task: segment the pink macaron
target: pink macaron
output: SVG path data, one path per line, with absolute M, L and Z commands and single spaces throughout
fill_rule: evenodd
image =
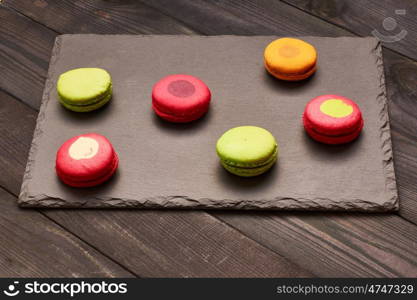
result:
M 309 101 L 306 106 L 303 116 L 303 124 L 306 131 L 310 137 L 317 141 L 328 144 L 341 144 L 350 142 L 356 139 L 360 134 L 364 125 L 361 111 L 358 105 L 351 99 L 338 95 L 321 95 Z
M 196 77 L 189 75 L 178 74 L 174 75 L 170 75 L 163 78 L 154 85 L 152 92 L 152 107 L 156 114 L 163 119 L 171 122 L 182 123 L 190 122 L 200 118 L 208 111 L 211 98 L 211 92 L 205 83 Z

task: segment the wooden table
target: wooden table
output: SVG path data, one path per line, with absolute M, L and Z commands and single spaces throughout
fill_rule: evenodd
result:
M 417 276 L 417 17 L 417 4 L 414 0 L 330 1 L 294 1 L 239 0 L 205 1 L 201 0 L 151 1 L 117 0 L 105 1 L 0 0 L 0 272 L 0 276 L 65 277 L 280 277 L 284 276 L 377 277 Z M 397 214 L 358 214 L 265 212 L 82 210 L 20 210 L 16 203 L 32 137 L 54 38 L 61 33 L 95 33 L 216 35 L 221 34 L 252 35 L 275 35 L 364 36 L 376 29 L 383 33 L 383 19 L 392 16 L 384 24 L 397 25 L 392 34 L 407 30 L 407 36 L 400 41 L 384 44 L 384 58 L 396 171 L 401 209 Z M 406 9 L 406 15 L 394 14 L 397 9 Z

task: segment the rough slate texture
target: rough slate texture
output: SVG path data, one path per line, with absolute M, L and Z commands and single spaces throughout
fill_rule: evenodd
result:
M 389 211 L 399 209 L 395 179 L 380 45 L 374 38 L 337 38 L 303 37 L 317 48 L 319 55 L 319 70 L 311 79 L 297 83 L 282 82 L 270 77 L 263 68 L 262 56 L 265 45 L 277 37 L 242 37 L 222 36 L 216 37 L 89 35 L 64 35 L 57 38 L 51 61 L 42 104 L 19 200 L 19 205 L 29 207 L 97 207 L 257 209 Z M 54 174 L 55 151 L 68 138 L 86 132 L 96 132 L 106 135 L 113 143 L 120 156 L 120 169 L 111 181 L 99 187 L 87 189 L 75 189 L 62 185 Z M 240 178 L 228 173 L 220 166 L 215 151 L 216 140 L 227 129 L 241 125 L 257 125 L 270 130 L 277 138 L 280 148 L 280 159 L 274 168 L 264 175 L 253 178 Z M 362 110 L 365 121 L 364 132 L 358 140 L 346 146 L 327 146 L 312 141 L 303 131 L 301 117 L 306 102 L 315 96 L 329 93 L 341 94 L 356 100 Z M 166 123 L 155 117 L 151 109 L 150 95 L 153 84 L 162 77 L 174 73 L 185 73 L 197 76 L 204 80 L 212 90 L 212 105 L 208 115 L 195 123 L 182 125 Z M 85 114 L 74 113 L 63 109 L 57 101 L 55 86 L 58 75 L 70 68 L 89 67 L 104 67 L 112 74 L 114 86 L 114 95 L 111 104 L 99 111 Z

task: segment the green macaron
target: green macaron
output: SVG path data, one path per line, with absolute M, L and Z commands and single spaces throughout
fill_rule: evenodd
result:
M 217 142 L 216 149 L 218 155 L 224 168 L 235 175 L 246 177 L 256 176 L 262 174 L 271 168 L 277 160 L 278 154 L 278 145 L 273 135 L 265 129 L 254 126 L 241 126 L 230 129 L 221 136 Z
M 106 70 L 99 68 L 79 68 L 77 69 L 70 70 L 60 75 L 57 84 L 57 90 L 60 103 L 65 107 L 70 110 L 78 112 L 87 112 L 98 109 L 110 101 L 112 94 L 112 82 L 110 74 Z

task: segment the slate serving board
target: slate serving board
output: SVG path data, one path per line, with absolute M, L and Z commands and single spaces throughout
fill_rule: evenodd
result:
M 319 56 L 317 73 L 310 79 L 298 83 L 278 81 L 267 74 L 263 66 L 263 50 L 276 36 L 241 37 L 233 36 L 194 37 L 186 36 L 71 35 L 58 36 L 53 51 L 42 103 L 19 199 L 19 205 L 27 207 L 104 207 L 218 209 L 336 210 L 363 211 L 391 211 L 399 209 L 395 178 L 380 44 L 373 38 L 351 38 L 302 37 L 317 48 Z M 111 181 L 97 188 L 77 189 L 65 186 L 56 177 L 54 167 L 56 151 L 63 142 L 72 136 L 95 131 L 106 136 L 112 141 L 120 157 L 119 170 Z M 240 178 L 228 173 L 221 167 L 215 152 L 215 142 L 227 129 L 241 125 L 254 125 L 266 128 L 277 138 L 280 150 L 279 162 L 268 172 L 255 178 Z M 304 132 L 301 121 L 302 112 L 307 102 L 317 95 L 334 93 L 354 99 L 360 105 L 365 122 L 363 133 L 357 141 L 344 146 L 329 146 L 312 141 Z M 209 113 L 202 119 L 190 124 L 170 124 L 158 119 L 151 109 L 151 90 L 154 83 L 164 76 L 175 73 L 193 74 L 206 82 L 212 92 L 212 103 Z M 67 111 L 58 103 L 55 85 L 60 72 L 79 67 L 103 67 L 111 73 L 115 92 L 111 103 L 99 111 L 84 114 Z

